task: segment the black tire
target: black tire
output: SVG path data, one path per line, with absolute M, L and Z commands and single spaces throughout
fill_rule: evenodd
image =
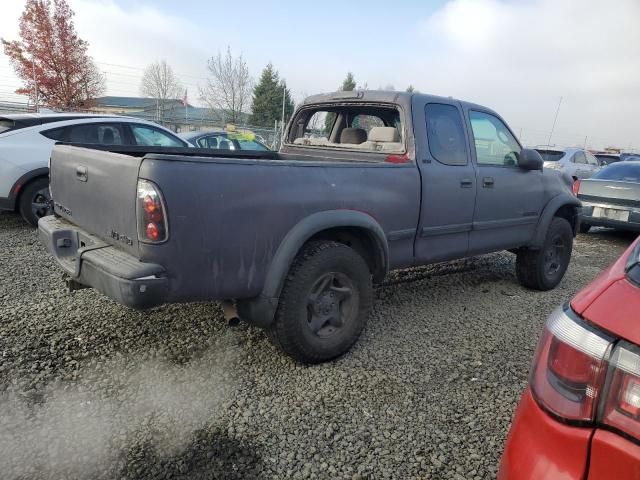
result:
M 516 272 L 519 283 L 528 288 L 544 291 L 552 289 L 561 281 L 568 267 L 570 261 L 573 242 L 573 232 L 569 223 L 565 218 L 554 217 L 548 229 L 542 248 L 538 250 L 523 249 L 518 253 L 516 261 Z
M 589 232 L 591 228 L 591 225 L 589 224 L 581 223 L 579 227 L 579 232 L 583 234 L 585 234 Z
M 373 291 L 371 275 L 367 263 L 355 250 L 343 244 L 329 241 L 308 243 L 297 256 L 284 283 L 274 321 L 267 331 L 269 337 L 273 344 L 298 361 L 311 364 L 331 360 L 347 352 L 359 337 L 371 310 Z
M 32 181 L 25 186 L 20 194 L 19 203 L 19 212 L 25 221 L 34 227 L 37 227 L 38 219 L 44 216 L 52 214 L 52 210 L 50 206 L 49 182 L 47 178 L 39 178 Z

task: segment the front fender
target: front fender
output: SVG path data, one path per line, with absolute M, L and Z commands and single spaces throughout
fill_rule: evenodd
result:
M 547 231 L 552 220 L 558 210 L 563 207 L 568 206 L 577 209 L 582 206 L 581 202 L 575 197 L 568 193 L 561 193 L 550 200 L 543 210 L 537 225 L 533 240 L 530 246 L 532 248 L 542 248 Z M 578 218 L 576 214 L 571 225 L 575 235 Z
M 382 266 L 373 277 L 377 280 L 383 279 L 389 269 L 388 256 L 388 244 L 383 229 L 373 217 L 363 212 L 351 210 L 333 210 L 315 213 L 299 221 L 287 234 L 280 244 L 268 268 L 262 292 L 258 297 L 237 302 L 240 315 L 254 325 L 264 327 L 270 325 L 274 317 L 282 287 L 287 274 L 296 256 L 305 243 L 316 234 L 329 229 L 340 227 L 352 227 L 364 229 L 373 239 L 377 247 L 378 263 Z

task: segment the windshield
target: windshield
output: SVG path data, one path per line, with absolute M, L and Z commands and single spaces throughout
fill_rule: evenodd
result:
M 565 152 L 561 151 L 550 150 L 536 149 L 540 154 L 545 162 L 554 162 L 560 160 L 565 154 Z
M 635 182 L 640 183 L 640 162 L 636 163 L 629 163 L 623 162 L 621 163 L 616 163 L 608 166 L 593 176 L 594 179 L 605 180 L 611 180 L 629 182 Z

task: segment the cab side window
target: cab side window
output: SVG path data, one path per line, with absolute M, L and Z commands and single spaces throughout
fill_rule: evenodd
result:
M 574 155 L 572 161 L 577 164 L 586 164 L 587 162 L 585 155 L 582 151 L 577 151 Z
M 451 105 L 441 104 L 427 104 L 425 108 L 426 121 L 427 125 L 427 138 L 431 155 L 439 162 L 447 165 L 458 166 L 467 164 L 467 151 L 464 130 L 461 115 L 457 108 Z
M 484 112 L 474 111 L 470 111 L 469 116 L 472 128 L 478 165 L 509 166 L 517 166 L 521 148 L 515 138 L 503 122 L 498 118 L 493 115 Z

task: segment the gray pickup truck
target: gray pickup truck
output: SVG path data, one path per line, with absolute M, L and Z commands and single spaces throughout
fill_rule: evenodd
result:
M 523 148 L 502 118 L 488 108 L 452 99 L 413 93 L 362 91 L 318 95 L 308 98 L 293 114 L 280 152 L 260 152 L 188 149 L 156 149 L 145 147 L 84 148 L 58 144 L 52 152 L 50 176 L 55 215 L 40 219 L 38 235 L 70 279 L 71 287 L 91 286 L 125 306 L 142 309 L 173 302 L 232 301 L 242 319 L 266 329 L 273 343 L 299 361 L 311 363 L 325 361 L 345 353 L 359 337 L 372 306 L 372 282 L 380 282 L 390 270 L 503 250 L 515 252 L 517 277 L 524 286 L 544 291 L 557 286 L 569 264 L 580 204 L 560 175 L 543 171 L 539 153 Z

